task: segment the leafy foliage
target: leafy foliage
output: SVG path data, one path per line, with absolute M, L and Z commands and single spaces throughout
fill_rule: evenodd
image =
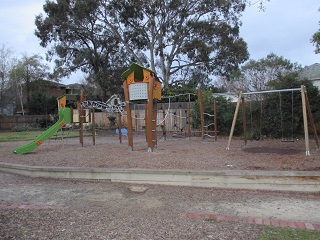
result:
M 301 93 L 298 91 L 275 93 L 267 94 L 266 97 L 261 101 L 247 103 L 247 121 L 248 127 L 251 137 L 255 138 L 259 138 L 260 134 L 268 137 L 277 138 L 283 137 L 284 138 L 289 138 L 303 133 L 303 121 L 302 106 Z M 277 81 L 273 82 L 274 89 L 285 89 L 300 88 L 302 84 L 306 86 L 308 97 L 310 104 L 312 113 L 315 121 L 320 121 L 320 104 L 318 100 L 320 96 L 319 90 L 308 80 L 297 80 L 297 74 L 289 74 L 289 75 L 281 77 Z
M 229 133 L 233 118 L 236 104 L 231 102 L 231 100 L 223 97 L 217 97 L 216 100 L 217 122 L 217 128 L 220 135 L 225 135 L 229 134 Z M 204 112 L 213 115 L 214 113 L 213 109 L 214 103 L 214 97 L 211 90 L 203 90 L 202 92 L 204 108 Z M 199 129 L 201 124 L 200 121 L 201 121 L 200 110 L 200 104 L 198 99 L 193 106 L 192 115 L 192 128 Z M 208 125 L 213 122 L 213 117 L 205 114 L 204 119 L 205 117 L 205 124 L 203 125 Z M 234 134 L 240 134 L 242 126 L 241 123 L 236 126 Z M 213 131 L 214 127 L 215 126 L 211 125 L 208 130 Z
M 29 103 L 29 113 L 32 114 L 37 115 L 56 114 L 58 109 L 57 108 L 57 102 L 56 97 L 52 96 L 47 96 L 46 94 L 38 92 L 38 93 L 33 93 Z
M 226 87 L 229 92 L 237 92 L 240 90 L 244 92 L 261 91 L 265 90 L 270 89 L 270 84 L 277 79 L 288 74 L 293 73 L 301 69 L 300 65 L 296 63 L 292 63 L 287 59 L 281 56 L 280 57 L 273 53 L 270 53 L 264 58 L 257 60 L 252 59 L 247 62 L 241 67 L 241 71 L 234 72 L 229 79 L 220 79 L 220 84 Z
M 165 85 L 171 80 L 187 71 L 197 68 L 204 72 L 226 76 L 248 58 L 247 44 L 239 37 L 240 15 L 244 9 L 246 1 L 241 0 L 225 1 L 202 1 L 192 0 L 188 1 L 178 0 L 173 1 L 161 0 L 150 1 L 144 0 L 129 0 L 125 1 L 107 0 L 62 0 L 52 1 L 48 0 L 44 6 L 44 11 L 46 16 L 38 15 L 35 22 L 37 27 L 35 34 L 40 40 L 43 47 L 52 47 L 48 52 L 48 58 L 56 57 L 56 73 L 66 75 L 78 69 L 90 74 L 90 79 L 106 91 L 114 92 L 113 86 L 120 86 L 114 79 L 121 79 L 115 72 L 120 69 L 131 60 L 150 68 L 162 78 Z
M 59 77 L 66 76 L 79 69 L 88 74 L 88 82 L 97 84 L 102 90 L 103 96 L 103 100 L 106 100 L 108 96 L 118 92 L 122 84 L 120 73 L 125 69 L 124 66 L 128 64 L 128 60 L 115 35 L 101 22 L 103 1 L 97 0 L 60 0 L 56 1 L 47 1 L 43 8 L 45 12 L 46 17 L 41 14 L 36 17 L 35 23 L 37 27 L 35 34 L 41 41 L 41 46 L 50 48 L 47 54 L 48 59 L 53 59 L 56 55 L 55 62 L 56 66 L 54 76 Z

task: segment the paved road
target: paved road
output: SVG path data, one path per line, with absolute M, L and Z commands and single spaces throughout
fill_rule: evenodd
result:
M 153 185 L 137 186 L 126 184 L 101 181 L 78 181 L 31 178 L 0 172 L 0 239 L 7 239 L 137 239 L 256 239 L 264 231 L 263 220 L 279 220 L 279 223 L 290 222 L 296 222 L 305 223 L 305 227 L 320 227 L 320 216 L 317 212 L 320 208 L 320 194 L 267 192 L 263 191 L 225 190 L 216 189 L 183 187 L 174 187 Z M 204 219 L 211 217 L 223 221 L 208 221 Z

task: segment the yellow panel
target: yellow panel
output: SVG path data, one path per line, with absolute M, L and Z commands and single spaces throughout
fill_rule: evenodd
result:
M 150 76 L 151 78 L 150 73 L 150 71 L 148 71 L 145 69 L 143 69 L 143 73 L 144 79 L 143 77 L 143 82 L 149 82 L 150 80 Z
M 161 100 L 161 91 L 162 87 L 161 82 L 157 81 L 155 81 L 154 86 L 153 98 L 156 99 Z
M 127 81 L 128 85 L 131 84 L 135 83 L 134 78 L 134 72 L 133 72 L 127 77 Z
M 58 98 L 58 108 L 60 109 L 61 108 L 65 108 L 66 106 L 66 96 L 62 96 L 59 100 Z

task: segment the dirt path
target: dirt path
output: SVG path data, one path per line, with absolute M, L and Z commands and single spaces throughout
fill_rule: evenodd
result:
M 198 214 L 213 214 L 223 216 L 229 216 L 240 219 L 249 218 L 281 220 L 320 224 L 320 219 L 318 212 L 320 205 L 320 194 L 283 193 L 275 192 L 226 190 L 188 187 L 172 187 L 152 185 L 138 186 L 138 191 L 129 190 L 134 185 L 96 181 L 64 181 L 45 179 L 34 179 L 0 172 L 0 239 L 7 239 L 103 239 L 256 239 L 263 231 L 264 227 L 257 224 L 250 224 L 246 222 L 208 221 L 201 218 L 189 217 Z

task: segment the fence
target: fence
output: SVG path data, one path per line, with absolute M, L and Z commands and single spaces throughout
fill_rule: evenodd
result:
M 187 102 L 175 102 L 171 103 L 158 104 L 157 115 L 157 131 L 162 131 L 161 125 L 163 124 L 163 120 L 165 120 L 166 131 L 171 132 L 183 132 L 187 131 L 187 124 L 191 123 L 187 118 Z M 45 121 L 52 122 L 58 119 L 53 120 L 53 116 L 47 115 L 15 115 L 13 116 L 0 116 L 0 130 L 10 130 L 17 127 L 21 127 L 27 124 L 36 124 L 41 121 Z M 132 121 L 133 127 L 135 131 L 145 131 L 145 104 L 134 104 L 132 108 L 132 115 L 133 117 Z M 114 122 L 110 121 L 111 117 L 117 117 L 117 114 L 104 112 L 95 112 L 95 122 L 97 127 L 105 129 L 115 128 L 117 125 L 117 119 Z M 126 111 L 121 117 L 121 120 L 123 127 L 127 127 L 127 120 Z M 73 113 L 74 122 L 78 122 L 79 117 L 76 109 Z M 88 114 L 89 114 L 87 110 L 87 121 L 89 121 Z
M 12 115 L 8 116 L 0 116 L 0 130 L 10 130 L 14 128 L 17 128 L 22 127 L 27 124 L 31 124 L 29 125 L 35 124 L 35 125 L 42 121 L 47 122 L 45 121 L 50 122 L 52 116 L 48 115 Z

